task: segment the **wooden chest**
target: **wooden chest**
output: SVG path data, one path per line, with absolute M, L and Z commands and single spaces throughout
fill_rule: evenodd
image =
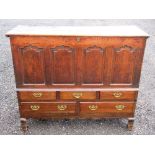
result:
M 5 34 L 10 37 L 10 39 L 14 66 L 16 82 L 16 89 L 18 97 L 21 122 L 21 126 L 23 130 L 27 129 L 26 121 L 28 118 L 47 119 L 71 119 L 90 118 L 94 119 L 109 118 L 128 118 L 128 128 L 131 129 L 134 121 L 134 115 L 136 104 L 140 77 L 145 45 L 148 34 L 147 34 L 135 26 L 109 26 L 105 27 L 101 26 L 89 27 L 42 27 L 36 26 L 32 27 L 24 26 L 19 26 Z

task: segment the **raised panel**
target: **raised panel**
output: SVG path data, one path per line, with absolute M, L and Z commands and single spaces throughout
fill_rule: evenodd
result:
M 83 52 L 83 79 L 82 84 L 103 84 L 103 77 L 105 76 L 104 73 L 104 64 L 105 58 L 104 49 L 100 47 L 94 46 L 93 46 L 86 48 Z
M 43 50 L 44 49 L 33 46 L 29 45 L 31 46 L 26 46 L 22 48 L 20 48 L 21 55 L 22 71 L 23 80 L 23 84 L 44 84 L 45 82 L 44 65 L 44 55 Z
M 135 49 L 129 46 L 125 46 L 127 45 L 118 48 L 114 48 L 113 50 L 112 58 L 112 63 L 111 80 L 111 85 L 132 85 L 133 81 L 134 64 L 134 55 Z
M 52 84 L 75 84 L 75 50 L 73 48 L 66 46 L 58 46 L 56 47 L 51 49 L 51 55 L 52 53 L 51 60 L 51 67 L 53 64 L 53 67 L 51 69 L 51 80 Z

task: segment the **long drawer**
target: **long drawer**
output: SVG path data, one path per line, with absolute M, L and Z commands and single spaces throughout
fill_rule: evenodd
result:
M 22 101 L 48 101 L 55 100 L 56 98 L 56 92 L 52 92 L 38 91 L 20 91 L 22 92 L 18 92 L 19 100 Z
M 20 109 L 20 113 L 22 117 L 26 117 L 35 116 L 39 117 L 43 116 L 50 115 L 54 114 L 59 116 L 65 114 L 65 115 L 68 114 L 66 115 L 75 114 L 77 111 L 77 106 L 76 102 L 21 102 L 19 105 Z
M 131 114 L 131 116 L 134 112 L 135 107 L 135 103 L 133 102 L 80 102 L 80 114 L 89 114 L 100 115 L 115 116 L 115 113 L 118 117 L 120 114 L 120 117 L 123 113 L 125 115 Z
M 120 101 L 118 100 L 134 101 L 138 98 L 137 97 L 138 92 L 136 91 L 101 91 L 100 94 L 100 99 L 102 100 L 106 100 L 104 101 L 109 100 L 118 101 L 116 100 Z

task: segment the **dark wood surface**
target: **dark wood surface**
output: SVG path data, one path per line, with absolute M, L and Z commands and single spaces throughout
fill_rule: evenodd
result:
M 51 36 L 10 36 L 14 67 L 17 87 L 21 118 L 85 118 L 122 117 L 131 118 L 128 125 L 130 129 L 133 124 L 133 120 L 138 91 L 141 70 L 146 40 L 147 37 L 101 37 Z M 65 105 L 66 110 L 59 110 L 57 105 Z M 118 110 L 116 106 L 124 107 L 122 110 Z M 36 95 L 41 94 L 40 98 Z M 85 89 L 89 89 L 89 91 L 85 91 Z M 30 107 L 34 106 L 34 110 Z M 111 89 L 110 92 L 106 90 Z M 103 87 L 105 91 L 102 91 Z M 35 109 L 39 107 L 36 111 Z
M 17 93 L 19 94 L 18 97 L 19 95 L 19 100 L 22 101 L 31 101 L 29 100 L 34 101 L 46 101 L 55 100 L 56 98 L 56 92 L 50 92 L 38 91 L 40 92 L 36 91 L 22 91 Z
M 67 91 L 63 92 L 64 91 L 60 92 L 60 99 L 64 100 L 62 99 L 67 100 L 74 100 L 78 99 L 83 100 L 94 100 L 98 97 L 96 97 L 96 92 L 95 91 L 89 92 L 85 92 L 87 91 L 83 92 L 84 91 L 79 92 L 76 91 L 72 92 L 65 92 Z
M 41 116 L 48 115 L 57 115 L 59 116 L 64 115 L 75 114 L 77 110 L 77 106 L 75 102 L 21 102 L 20 105 L 20 113 L 21 117 L 27 118 L 28 117 L 39 116 L 41 119 Z
M 17 87 L 20 88 L 39 88 L 74 87 L 88 88 L 99 87 L 116 87 L 129 87 L 133 88 L 138 87 L 139 83 L 140 74 L 144 51 L 145 43 L 146 38 L 142 37 L 131 38 L 109 37 L 81 37 L 80 42 L 76 41 L 76 37 L 37 37 L 17 36 L 15 37 L 11 36 L 11 42 L 13 54 L 16 77 Z
M 104 113 L 109 113 L 113 114 L 116 113 L 120 114 L 120 116 L 124 113 L 128 114 L 128 113 L 130 114 L 134 112 L 134 107 L 135 103 L 133 102 L 80 102 L 80 113 L 83 114 L 100 114 L 102 115 Z M 120 107 L 123 106 L 122 108 Z
M 137 96 L 138 92 L 136 91 L 114 91 L 116 90 L 107 92 L 101 91 L 100 94 L 100 99 L 103 100 L 117 100 L 115 101 L 119 100 L 118 101 L 120 100 L 133 101 L 137 100 Z

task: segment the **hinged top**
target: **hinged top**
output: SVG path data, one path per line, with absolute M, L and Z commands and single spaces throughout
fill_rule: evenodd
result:
M 139 28 L 135 26 L 21 26 L 21 25 L 14 28 L 8 32 L 7 31 L 6 36 L 19 35 L 27 35 L 46 36 L 118 36 L 122 37 L 126 36 L 127 37 L 137 36 L 142 36 L 146 37 L 149 36 L 149 35 Z

